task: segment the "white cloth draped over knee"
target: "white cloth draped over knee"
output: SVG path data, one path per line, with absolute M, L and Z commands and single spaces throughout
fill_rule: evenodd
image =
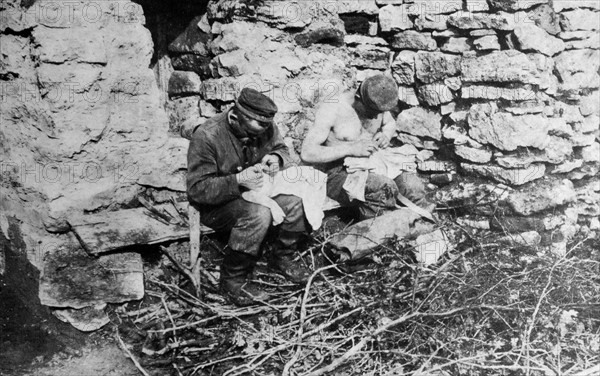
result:
M 326 189 L 327 175 L 324 173 L 309 166 L 295 166 L 278 172 L 273 176 L 264 173 L 263 180 L 263 187 L 259 190 L 253 190 L 242 193 L 242 198 L 247 201 L 265 206 L 271 210 L 273 221 L 273 225 L 279 225 L 285 220 L 285 214 L 279 205 L 270 198 L 279 195 L 293 195 L 299 197 L 302 201 L 304 211 L 306 218 L 313 230 L 320 228 L 324 215 L 323 208 L 326 198 Z
M 416 161 L 419 151 L 412 145 L 404 145 L 400 147 L 378 150 L 369 157 L 345 157 L 344 162 L 348 176 L 343 186 L 351 201 L 354 199 L 365 202 L 365 190 L 367 178 L 369 173 L 375 173 L 393 179 L 399 176 L 402 172 L 407 171 L 415 172 L 416 168 Z

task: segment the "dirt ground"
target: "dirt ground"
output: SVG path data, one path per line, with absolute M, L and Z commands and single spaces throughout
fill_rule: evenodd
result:
M 0 279 L 0 376 L 128 376 L 139 375 L 138 370 L 117 345 L 108 330 L 86 335 L 78 332 L 54 318 L 47 315 L 31 306 L 24 304 L 19 294 L 10 288 L 4 281 Z
M 117 345 L 106 342 L 100 346 L 90 345 L 79 351 L 73 355 L 68 355 L 64 353 L 56 354 L 49 362 L 42 364 L 34 364 L 30 370 L 24 371 L 20 375 L 27 376 L 132 376 L 140 374 L 131 361 L 124 355 L 122 351 Z

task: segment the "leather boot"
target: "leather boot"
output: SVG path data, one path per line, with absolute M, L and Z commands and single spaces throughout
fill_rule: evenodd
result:
M 301 260 L 295 260 L 298 255 L 297 248 L 297 243 L 302 233 L 298 233 L 280 230 L 279 237 L 275 244 L 269 263 L 269 267 L 274 271 L 284 276 L 289 281 L 296 284 L 304 285 L 307 283 L 311 273 L 308 268 L 305 267 Z
M 267 301 L 268 295 L 258 285 L 250 281 L 249 278 L 257 262 L 257 258 L 249 254 L 239 252 L 226 248 L 225 253 L 220 272 L 220 290 L 226 296 L 237 306 L 248 306 L 254 304 L 258 301 Z

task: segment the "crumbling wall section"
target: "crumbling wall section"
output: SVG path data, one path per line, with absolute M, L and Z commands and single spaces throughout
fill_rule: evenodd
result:
M 108 1 L 7 1 L 0 3 L 0 163 L 1 184 L 0 211 L 1 242 L 0 273 L 8 280 L 23 279 L 14 288 L 27 284 L 24 289 L 37 292 L 40 273 L 40 298 L 42 303 L 56 307 L 79 307 L 97 304 L 93 295 L 108 295 L 104 301 L 111 301 L 120 296 L 118 289 L 109 289 L 110 281 L 98 281 L 88 272 L 106 264 L 118 269 L 120 260 L 113 255 L 98 259 L 87 256 L 70 230 L 67 221 L 72 215 L 139 205 L 135 197 L 145 189 L 158 160 L 164 160 L 174 145 L 181 145 L 181 138 L 169 138 L 167 116 L 160 102 L 160 93 L 151 65 L 153 42 L 141 6 L 128 0 Z M 143 297 L 143 280 L 140 257 L 135 253 L 134 261 L 137 270 L 135 298 Z M 62 284 L 70 284 L 80 289 L 77 304 L 73 305 L 66 296 L 60 295 Z M 28 280 L 23 273 L 30 269 L 35 271 Z M 82 281 L 91 282 L 87 288 Z M 180 150 L 185 154 L 185 143 Z

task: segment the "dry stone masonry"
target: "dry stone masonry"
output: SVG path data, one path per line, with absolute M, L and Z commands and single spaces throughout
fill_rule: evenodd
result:
M 157 201 L 184 194 L 185 157 L 190 129 L 229 107 L 242 87 L 252 87 L 270 95 L 280 108 L 276 120 L 288 145 L 297 152 L 314 119 L 319 102 L 336 101 L 341 93 L 370 75 L 386 72 L 399 84 L 399 104 L 397 110 L 398 140 L 416 146 L 423 157 L 418 170 L 425 179 L 440 173 L 451 173 L 455 181 L 447 186 L 429 185 L 440 207 L 455 208 L 466 223 L 494 230 L 527 233 L 527 238 L 560 254 L 576 231 L 600 231 L 600 184 L 597 177 L 600 164 L 600 2 L 596 0 L 356 0 L 208 1 L 204 12 L 187 16 L 181 32 L 168 40 L 144 18 L 145 9 L 131 1 L 69 2 L 74 17 L 57 17 L 57 3 L 42 0 L 26 7 L 14 0 L 0 4 L 0 83 L 2 87 L 2 121 L 1 138 L 3 186 L 1 224 L 4 242 L 42 271 L 41 302 L 58 307 L 88 307 L 142 295 L 143 291 L 102 292 L 102 302 L 80 293 L 59 297 L 57 286 L 78 279 L 74 276 L 44 278 L 44 271 L 56 270 L 57 261 L 82 251 L 63 220 L 73 214 L 138 206 L 134 197 L 147 190 Z M 122 278 L 142 278 L 133 258 L 92 261 L 101 265 L 126 262 L 132 274 Z M 9 274 L 13 256 L 0 254 L 0 273 Z M 90 270 L 78 255 L 80 271 Z M 165 44 L 164 53 L 155 54 L 160 43 Z M 105 288 L 94 280 L 91 289 Z
M 211 35 L 205 47 L 198 50 L 210 59 L 202 70 L 211 72 L 210 77 L 202 77 L 201 87 L 194 99 L 199 101 L 200 119 L 229 106 L 242 86 L 251 86 L 270 94 L 279 106 L 278 121 L 288 144 L 298 149 L 304 134 L 314 121 L 315 106 L 319 101 L 334 100 L 338 94 L 370 75 L 381 72 L 391 74 L 399 84 L 398 140 L 435 152 L 432 163 L 420 163 L 423 176 L 449 171 L 460 176 L 459 188 L 480 187 L 481 178 L 508 194 L 494 203 L 504 208 L 504 215 L 549 217 L 573 208 L 551 227 L 542 229 L 542 240 L 559 252 L 563 251 L 573 226 L 596 227 L 599 213 L 598 154 L 599 121 L 600 8 L 595 1 L 504 0 L 476 1 L 243 1 L 209 1 L 207 14 L 191 23 L 189 28 L 199 35 Z M 436 197 L 443 202 L 455 205 L 469 201 L 440 189 Z M 189 123 L 171 124 L 171 130 L 184 125 L 184 134 Z M 516 195 L 535 199 L 514 201 Z M 480 215 L 482 210 L 473 209 L 465 212 Z

